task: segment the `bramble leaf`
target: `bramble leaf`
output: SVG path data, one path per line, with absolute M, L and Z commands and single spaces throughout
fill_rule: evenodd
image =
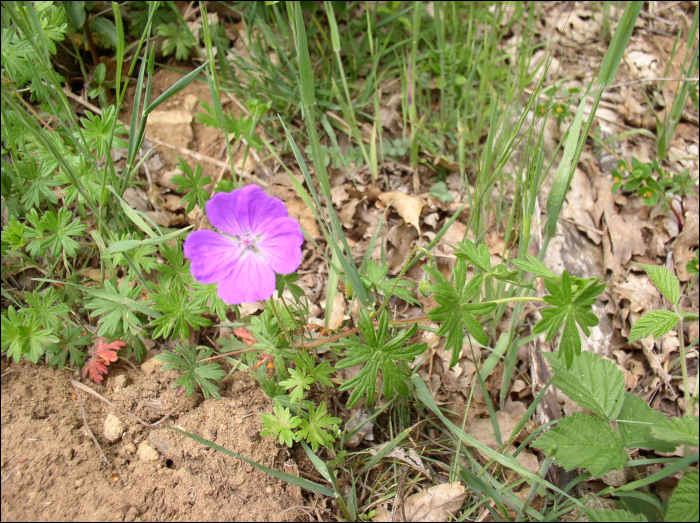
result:
M 699 436 L 699 421 L 698 417 L 681 417 L 663 421 L 652 427 L 651 432 L 653 437 L 669 442 L 677 444 L 684 444 L 696 447 L 700 445 Z
M 405 343 L 413 337 L 417 330 L 416 325 L 400 332 L 397 336 L 390 340 L 386 340 L 388 333 L 388 315 L 385 310 L 380 317 L 376 332 L 367 312 L 363 308 L 360 313 L 359 329 L 366 342 L 362 342 L 355 336 L 347 338 L 343 342 L 347 352 L 345 358 L 335 365 L 336 369 L 347 368 L 356 365 L 365 364 L 361 371 L 341 386 L 340 391 L 354 389 L 350 395 L 347 405 L 349 409 L 360 401 L 363 395 L 367 394 L 367 404 L 372 405 L 374 401 L 377 376 L 380 368 L 383 374 L 383 385 L 384 396 L 388 398 L 395 389 L 405 397 L 408 393 L 407 381 L 410 377 L 409 373 L 394 361 L 409 361 L 426 350 L 427 344 L 413 344 L 403 347 Z
M 679 302 L 681 296 L 679 282 L 676 276 L 672 273 L 666 267 L 637 263 L 649 276 L 654 284 L 665 297 L 675 305 Z
M 609 421 L 615 419 L 622 408 L 625 390 L 623 374 L 613 362 L 602 358 L 589 351 L 585 351 L 576 359 L 568 370 L 556 353 L 542 353 L 552 367 L 554 375 L 553 384 L 563 393 L 582 407 L 586 408 L 605 421 Z
M 629 456 L 623 447 L 623 442 L 619 433 L 612 428 L 604 421 L 594 416 L 576 411 L 571 416 L 567 416 L 558 421 L 558 425 L 536 439 L 532 446 L 550 454 L 553 448 L 556 447 L 555 459 L 558 465 L 568 470 L 576 468 L 587 468 L 593 478 L 599 477 L 612 470 L 622 470 Z
M 673 452 L 676 448 L 675 444 L 660 440 L 651 436 L 652 425 L 666 421 L 666 417 L 660 412 L 648 406 L 644 400 L 633 394 L 625 392 L 623 406 L 616 420 L 618 429 L 627 449 L 640 448 L 657 450 L 663 452 Z
M 699 472 L 697 469 L 693 471 L 685 474 L 674 490 L 668 504 L 668 510 L 665 517 L 665 521 L 698 521 L 699 513 L 698 497 L 699 495 Z
M 488 346 L 488 339 L 481 325 L 474 316 L 486 314 L 494 310 L 497 305 L 490 303 L 468 303 L 480 290 L 483 274 L 475 275 L 466 285 L 466 264 L 464 260 L 457 258 L 454 269 L 454 286 L 437 270 L 430 267 L 424 267 L 424 270 L 434 278 L 435 283 L 428 288 L 439 305 L 428 313 L 429 319 L 442 323 L 437 333 L 438 336 L 446 336 L 445 349 L 452 349 L 451 367 L 457 363 L 462 347 L 462 342 L 464 335 L 463 328 L 466 327 L 473 337 L 484 346 Z
M 550 294 L 545 296 L 544 300 L 552 306 L 541 311 L 542 318 L 533 329 L 533 334 L 547 332 L 547 341 L 551 340 L 556 334 L 561 326 L 564 325 L 559 348 L 559 357 L 564 357 L 568 369 L 574 362 L 574 355 L 581 355 L 581 340 L 576 325 L 578 325 L 587 337 L 591 334 L 589 328 L 598 325 L 599 320 L 591 311 L 592 306 L 595 302 L 597 297 L 605 288 L 605 284 L 598 284 L 597 279 L 593 279 L 584 287 L 573 291 L 571 279 L 567 271 L 563 271 L 560 283 L 550 279 L 545 279 L 545 285 Z
M 652 335 L 655 339 L 667 333 L 674 328 L 679 320 L 679 318 L 674 312 L 663 310 L 655 310 L 646 314 L 637 320 L 630 330 L 629 341 L 631 342 L 636 340 L 645 338 Z

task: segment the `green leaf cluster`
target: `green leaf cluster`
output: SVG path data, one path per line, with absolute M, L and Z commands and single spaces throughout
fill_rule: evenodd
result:
M 558 425 L 536 439 L 533 446 L 555 457 L 557 464 L 568 470 L 576 468 L 587 468 L 595 479 L 613 470 L 621 470 L 629 459 L 627 450 L 639 448 L 656 450 L 662 452 L 673 452 L 679 444 L 698 445 L 698 419 L 685 417 L 669 420 L 661 413 L 648 406 L 644 400 L 625 391 L 623 374 L 615 364 L 588 351 L 584 351 L 569 368 L 553 353 L 543 353 L 554 373 L 553 384 L 572 400 L 592 413 L 577 412 L 560 420 Z
M 181 170 L 185 175 L 175 175 L 172 179 L 173 183 L 180 186 L 177 192 L 186 193 L 182 200 L 182 204 L 186 206 L 185 212 L 189 213 L 194 209 L 195 205 L 199 205 L 200 209 L 204 209 L 206 204 L 210 197 L 207 191 L 203 187 L 211 183 L 210 176 L 202 177 L 202 169 L 200 164 L 197 164 L 193 173 L 190 166 L 186 163 L 182 157 L 178 157 L 180 171 Z
M 381 313 L 376 332 L 368 313 L 363 308 L 360 312 L 359 330 L 362 335 L 364 342 L 356 336 L 345 338 L 343 344 L 346 351 L 346 357 L 336 364 L 336 370 L 364 364 L 363 368 L 354 377 L 347 381 L 340 387 L 341 391 L 352 390 L 346 406 L 350 409 L 359 402 L 362 397 L 366 395 L 367 405 L 374 405 L 376 383 L 379 370 L 382 370 L 384 396 L 390 398 L 394 390 L 404 396 L 408 394 L 407 380 L 411 377 L 403 362 L 408 362 L 426 350 L 427 343 L 404 345 L 418 332 L 415 323 L 411 328 L 400 331 L 395 337 L 389 339 L 389 318 L 386 311 Z
M 213 356 L 214 349 L 202 346 L 196 347 L 186 344 L 178 344 L 172 352 L 166 352 L 157 356 L 156 360 L 166 364 L 161 367 L 161 371 L 177 370 L 183 371 L 183 375 L 174 382 L 173 386 L 183 386 L 190 397 L 194 392 L 195 385 L 200 387 L 205 398 L 213 397 L 220 400 L 220 392 L 218 388 L 212 381 L 219 381 L 227 374 L 217 362 L 206 363 L 201 361 Z
M 533 329 L 534 334 L 547 332 L 547 341 L 552 339 L 563 324 L 563 330 L 559 347 L 559 356 L 565 360 L 567 367 L 571 367 L 574 362 L 574 355 L 581 355 L 581 341 L 577 326 L 581 328 L 586 336 L 590 335 L 589 327 L 597 326 L 600 320 L 590 311 L 598 296 L 605 288 L 605 284 L 598 284 L 597 279 L 584 280 L 571 278 L 566 270 L 559 281 L 548 278 L 544 278 L 545 286 L 550 294 L 543 297 L 545 302 L 552 306 L 541 311 L 542 318 Z
M 469 303 L 480 291 L 483 275 L 477 273 L 467 284 L 466 277 L 466 263 L 463 258 L 458 258 L 454 267 L 454 282 L 452 283 L 437 270 L 431 267 L 424 267 L 425 271 L 434 279 L 435 283 L 429 287 L 429 291 L 433 294 L 438 306 L 428 312 L 428 318 L 441 323 L 437 335 L 446 336 L 445 349 L 452 350 L 451 367 L 457 363 L 462 348 L 464 333 L 464 327 L 480 344 L 488 346 L 488 339 L 481 324 L 476 320 L 476 316 L 491 313 L 497 306 L 492 303 Z

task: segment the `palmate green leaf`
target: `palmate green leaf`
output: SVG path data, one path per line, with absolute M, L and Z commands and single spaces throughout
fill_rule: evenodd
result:
M 467 239 L 463 242 L 458 243 L 458 248 L 456 248 L 454 254 L 459 258 L 468 260 L 472 264 L 485 272 L 489 272 L 491 267 L 490 262 L 490 254 L 487 246 L 485 243 L 481 243 L 478 248 L 473 241 Z
M 80 244 L 70 236 L 80 236 L 87 229 L 86 225 L 80 223 L 78 219 L 71 221 L 72 213 L 65 207 L 60 208 L 58 214 L 48 211 L 42 216 L 41 221 L 44 230 L 51 233 L 43 242 L 43 248 L 51 248 L 51 256 L 56 257 L 60 254 L 63 248 L 69 257 L 75 257 Z
M 676 448 L 675 444 L 660 440 L 652 437 L 651 430 L 654 425 L 666 421 L 666 417 L 660 412 L 648 406 L 644 399 L 625 391 L 623 406 L 616 420 L 617 426 L 626 448 L 640 448 L 657 450 L 663 452 L 673 452 Z
M 101 316 L 98 321 L 98 335 L 105 337 L 113 337 L 117 331 L 128 332 L 136 332 L 140 329 L 142 322 L 136 314 L 138 311 L 129 303 L 135 301 L 140 297 L 141 286 L 137 285 L 132 288 L 128 276 L 117 290 L 108 279 L 104 281 L 104 297 L 95 295 L 85 303 L 85 308 L 91 311 L 90 317 Z
M 369 284 L 373 285 L 387 297 L 394 295 L 412 305 L 416 305 L 419 303 L 414 296 L 409 287 L 415 286 L 415 283 L 408 280 L 402 279 L 398 281 L 395 279 L 385 279 L 389 268 L 389 264 L 384 264 L 380 265 L 376 260 L 369 260 L 367 264 L 367 273 L 366 280 Z
M 474 316 L 486 314 L 494 310 L 497 305 L 490 303 L 468 303 L 480 290 L 483 275 L 479 274 L 474 277 L 466 285 L 466 262 L 458 257 L 454 269 L 454 286 L 437 270 L 430 267 L 424 267 L 424 270 L 434 278 L 435 284 L 430 286 L 429 290 L 439 305 L 428 313 L 429 319 L 442 323 L 437 333 L 440 336 L 446 336 L 445 349 L 452 349 L 451 367 L 457 363 L 462 346 L 462 342 L 464 334 L 463 330 L 464 326 L 481 345 L 488 345 L 488 339 L 481 325 Z
M 202 178 L 202 169 L 200 164 L 197 164 L 193 173 L 190 166 L 186 163 L 182 157 L 177 157 L 180 163 L 179 168 L 183 171 L 184 175 L 177 175 L 172 177 L 172 182 L 180 186 L 178 192 L 188 192 L 182 199 L 182 203 L 186 205 L 185 213 L 190 213 L 197 204 L 203 210 L 210 196 L 202 187 L 211 183 L 211 178 L 208 176 Z
M 7 350 L 7 356 L 13 358 L 17 364 L 22 356 L 36 364 L 45 352 L 46 346 L 59 340 L 47 329 L 42 329 L 37 319 L 31 315 L 27 315 L 24 310 L 15 311 L 14 306 L 9 306 L 7 310 L 1 317 L 1 349 L 3 353 Z
M 661 422 L 652 427 L 651 432 L 653 437 L 672 443 L 689 445 L 698 447 L 700 445 L 699 436 L 699 432 L 700 420 L 696 417 L 680 417 L 667 420 Z
M 523 270 L 531 273 L 536 277 L 542 277 L 552 279 L 557 279 L 556 275 L 549 270 L 538 258 L 529 254 L 525 254 L 527 261 L 516 259 L 511 260 L 512 263 Z
M 383 374 L 383 390 L 385 398 L 391 397 L 394 389 L 404 396 L 408 394 L 407 382 L 411 375 L 395 361 L 409 361 L 426 350 L 427 344 L 418 344 L 404 345 L 417 331 L 416 325 L 402 331 L 394 338 L 387 342 L 388 328 L 388 315 L 385 310 L 380 317 L 376 332 L 367 312 L 362 308 L 359 325 L 360 331 L 365 340 L 364 344 L 356 337 L 345 338 L 344 343 L 347 352 L 345 358 L 335 365 L 336 369 L 348 368 L 355 365 L 366 364 L 360 372 L 341 386 L 340 391 L 353 389 L 347 404 L 348 408 L 353 407 L 366 393 L 368 405 L 374 405 L 375 387 L 379 368 Z
M 292 415 L 289 409 L 282 406 L 281 404 L 275 403 L 274 408 L 274 414 L 264 413 L 260 413 L 263 429 L 260 433 L 261 436 L 271 435 L 279 438 L 280 444 L 285 444 L 290 448 L 295 440 L 294 429 L 302 423 L 302 419 Z
M 335 441 L 335 437 L 339 432 L 338 424 L 342 422 L 342 419 L 331 416 L 327 413 L 326 402 L 322 401 L 317 408 L 312 404 L 309 409 L 309 420 L 303 419 L 298 432 L 297 436 L 298 440 L 305 439 L 316 453 L 320 445 L 330 447 L 330 444 Z
M 666 514 L 665 521 L 682 521 L 693 522 L 698 521 L 699 515 L 699 507 L 698 503 L 699 491 L 699 472 L 697 469 L 684 475 L 674 490 L 669 500 L 668 509 Z
M 619 433 L 612 428 L 604 421 L 592 415 L 576 412 L 571 415 L 563 418 L 559 421 L 557 426 L 536 439 L 532 446 L 550 454 L 553 448 L 556 447 L 555 459 L 557 464 L 569 471 L 575 468 L 587 468 L 594 479 L 614 470 L 622 470 L 629 457 L 623 446 L 623 442 Z
M 298 369 L 289 369 L 290 378 L 279 383 L 289 391 L 291 388 L 290 398 L 292 402 L 297 402 L 303 398 L 305 390 L 309 390 L 311 385 L 314 381 L 313 377 L 308 375 L 304 370 Z
M 577 327 L 577 323 L 586 336 L 590 335 L 589 327 L 598 325 L 599 319 L 590 311 L 598 295 L 605 289 L 605 284 L 598 284 L 597 279 L 593 279 L 584 287 L 573 292 L 571 279 L 567 271 L 564 271 L 560 282 L 545 278 L 545 285 L 550 294 L 544 297 L 545 302 L 553 306 L 542 310 L 542 318 L 533 329 L 534 334 L 547 332 L 547 341 L 551 340 L 556 334 L 561 326 L 564 326 L 559 348 L 559 356 L 564 358 L 567 368 L 570 368 L 574 360 L 574 355 L 581 355 L 581 342 Z
M 154 302 L 153 309 L 162 312 L 162 316 L 150 322 L 156 328 L 153 334 L 154 339 L 160 336 L 165 338 L 171 334 L 185 338 L 190 336 L 190 326 L 199 331 L 200 327 L 207 327 L 213 323 L 201 315 L 207 313 L 205 308 L 190 301 L 187 293 L 183 293 L 175 286 L 166 291 L 162 289 L 157 293 L 150 293 Z
M 679 279 L 665 267 L 661 266 L 648 265 L 640 263 L 637 263 L 649 276 L 654 284 L 665 297 L 675 305 L 679 302 L 681 296 L 680 291 Z
M 212 348 L 202 347 L 197 348 L 183 344 L 178 344 L 172 352 L 166 352 L 157 356 L 156 360 L 165 363 L 161 371 L 177 370 L 184 371 L 184 374 L 173 383 L 174 386 L 183 386 L 190 397 L 194 392 L 195 384 L 199 385 L 206 399 L 210 396 L 220 400 L 220 393 L 218 387 L 210 381 L 219 381 L 227 374 L 221 368 L 219 363 L 206 363 L 202 361 L 212 356 L 214 351 Z
M 553 383 L 563 393 L 582 407 L 586 408 L 605 421 L 615 420 L 623 405 L 625 391 L 623 374 L 613 362 L 602 358 L 589 351 L 585 351 L 575 360 L 571 368 L 567 369 L 556 353 L 542 353 L 551 366 L 554 374 Z
M 655 339 L 667 333 L 677 325 L 679 318 L 674 312 L 663 310 L 654 310 L 644 315 L 632 326 L 629 337 L 630 342 L 648 337 L 652 335 Z

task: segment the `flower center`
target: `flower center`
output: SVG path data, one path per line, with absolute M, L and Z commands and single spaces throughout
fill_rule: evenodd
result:
M 256 244 L 260 237 L 260 235 L 255 235 L 249 232 L 235 235 L 234 238 L 238 243 L 241 250 L 245 252 L 246 251 L 258 252 Z

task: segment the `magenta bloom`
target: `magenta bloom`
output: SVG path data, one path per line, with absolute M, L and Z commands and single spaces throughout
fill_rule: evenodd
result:
M 229 193 L 217 193 L 207 202 L 206 211 L 211 224 L 221 230 L 223 234 L 208 230 L 196 231 L 190 234 L 184 244 L 184 254 L 191 262 L 191 272 L 197 281 L 204 284 L 218 283 L 218 296 L 225 302 L 232 305 L 268 299 L 275 291 L 275 273 L 290 274 L 298 268 L 302 259 L 301 246 L 304 240 L 300 227 L 296 220 L 289 217 L 286 208 L 280 199 L 268 196 L 259 186 L 249 185 Z

